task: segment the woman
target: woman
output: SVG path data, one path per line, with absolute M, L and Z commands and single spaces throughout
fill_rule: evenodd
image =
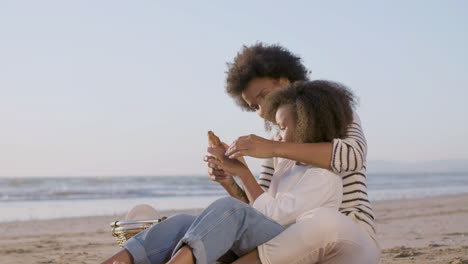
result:
M 338 208 L 341 203 L 342 191 L 342 183 L 340 177 L 330 171 L 307 165 L 291 160 L 281 159 L 267 193 L 258 185 L 249 169 L 241 162 L 224 156 L 225 148 L 210 148 L 209 152 L 220 160 L 209 159 L 209 161 L 229 173 L 238 177 L 244 186 L 249 200 L 252 206 L 232 198 L 224 198 L 214 202 L 199 216 L 177 215 L 137 235 L 125 244 L 126 249 L 118 253 L 104 263 L 111 263 L 118 261 L 129 263 L 161 263 L 167 261 L 169 254 L 174 253 L 168 263 L 212 263 L 230 250 L 238 256 L 242 256 L 254 251 L 239 262 L 257 259 L 255 248 L 282 233 L 287 226 L 295 226 L 319 212 L 338 212 Z M 330 82 L 316 81 L 293 84 L 287 89 L 272 94 L 272 103 L 269 107 L 268 116 L 279 128 L 280 140 L 284 142 L 328 142 L 336 138 L 345 137 L 347 127 L 352 123 L 352 108 L 354 100 L 352 94 L 344 87 Z M 260 258 L 262 258 L 262 250 L 269 248 L 260 246 Z M 282 244 L 286 240 L 282 237 Z

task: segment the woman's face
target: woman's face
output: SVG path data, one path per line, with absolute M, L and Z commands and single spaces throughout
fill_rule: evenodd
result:
M 294 136 L 296 125 L 296 121 L 293 114 L 293 109 L 291 105 L 287 104 L 288 105 L 283 105 L 279 107 L 276 113 L 276 122 L 280 130 L 279 129 L 279 133 L 280 137 L 279 140 L 283 142 L 294 142 Z
M 242 93 L 242 97 L 249 106 L 256 111 L 256 112 L 260 117 L 264 118 L 265 104 L 265 97 L 271 92 L 277 89 L 286 87 L 289 83 L 289 80 L 285 78 L 276 79 L 270 78 L 255 78 L 250 81 L 247 85 L 245 90 Z

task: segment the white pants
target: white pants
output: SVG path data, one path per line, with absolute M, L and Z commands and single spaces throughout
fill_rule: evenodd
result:
M 357 223 L 350 218 L 344 215 L 335 209 L 329 208 L 317 208 L 303 215 L 292 225 L 276 237 L 258 247 L 260 259 L 263 264 L 289 264 L 304 263 L 311 264 L 315 263 L 328 264 L 332 263 L 361 264 L 375 264 L 379 262 L 380 254 L 380 250 L 375 240 Z

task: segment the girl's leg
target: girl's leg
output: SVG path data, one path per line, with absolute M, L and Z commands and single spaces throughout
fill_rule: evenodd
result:
M 133 264 L 133 260 L 131 254 L 125 249 L 123 249 L 121 250 L 113 256 L 101 263 L 103 264 Z
M 113 262 L 129 264 L 139 264 L 164 263 L 168 261 L 174 248 L 178 242 L 184 235 L 196 217 L 188 214 L 177 214 L 161 222 L 146 230 L 139 233 L 127 241 L 124 245 L 125 248 L 105 261 L 103 264 L 114 264 Z
M 247 204 L 231 197 L 227 197 L 219 199 L 213 203 L 198 216 L 184 236 L 179 242 L 173 253 L 175 256 L 180 248 L 187 246 L 191 248 L 197 264 L 213 263 L 231 249 L 238 256 L 242 256 L 254 250 L 257 246 L 266 242 L 278 235 L 284 230 L 284 227 L 264 215 Z M 177 263 L 185 263 L 183 262 L 174 262 Z

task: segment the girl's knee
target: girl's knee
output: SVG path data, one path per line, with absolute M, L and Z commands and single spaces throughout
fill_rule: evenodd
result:
M 190 226 L 196 218 L 196 216 L 180 213 L 182 214 L 177 214 L 172 216 L 164 221 L 169 221 L 173 222 L 174 225 L 181 226 Z

